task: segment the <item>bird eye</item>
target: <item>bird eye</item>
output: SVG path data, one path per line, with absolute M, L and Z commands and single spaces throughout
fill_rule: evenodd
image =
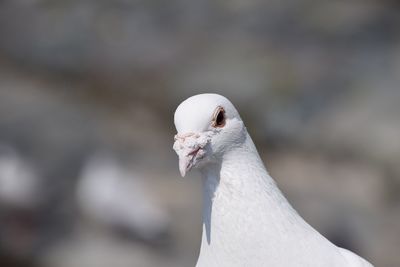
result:
M 222 128 L 225 124 L 225 111 L 222 107 L 218 107 L 215 112 L 213 117 L 212 124 L 213 127 Z

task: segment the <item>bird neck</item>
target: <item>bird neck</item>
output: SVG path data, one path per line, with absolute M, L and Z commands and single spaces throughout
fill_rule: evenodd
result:
M 223 254 L 240 255 L 256 244 L 266 247 L 273 247 L 279 233 L 283 233 L 292 228 L 293 221 L 301 221 L 301 219 L 286 200 L 266 170 L 249 135 L 247 133 L 244 143 L 225 154 L 222 161 L 202 171 L 203 187 L 203 232 L 201 250 L 201 254 L 214 254 L 206 258 L 216 258 Z

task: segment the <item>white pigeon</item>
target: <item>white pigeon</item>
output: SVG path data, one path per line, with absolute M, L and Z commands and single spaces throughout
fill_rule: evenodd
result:
M 182 177 L 192 168 L 196 168 L 201 172 L 203 183 L 203 230 L 200 252 L 196 267 L 281 267 L 292 266 L 322 267 L 371 266 L 366 260 L 347 250 L 336 246 L 308 224 L 291 206 L 278 188 L 274 180 L 268 173 L 244 124 L 237 111 L 230 101 L 224 97 L 216 94 L 201 94 L 190 97 L 179 105 L 174 116 L 174 121 L 177 131 L 173 148 L 179 156 L 179 167 Z

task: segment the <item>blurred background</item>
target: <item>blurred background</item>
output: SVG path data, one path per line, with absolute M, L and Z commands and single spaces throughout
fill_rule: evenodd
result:
M 201 233 L 201 186 L 199 175 L 194 173 L 185 179 L 180 178 L 172 146 L 174 133 L 173 112 L 179 103 L 193 94 L 211 92 L 223 94 L 237 106 L 270 172 L 293 205 L 305 219 L 336 244 L 351 249 L 381 267 L 400 266 L 400 43 L 400 6 L 398 1 L 319 1 L 301 0 L 273 1 L 95 0 L 2 0 L 0 4 L 0 265 L 7 267 L 157 267 L 194 266 L 198 255 Z

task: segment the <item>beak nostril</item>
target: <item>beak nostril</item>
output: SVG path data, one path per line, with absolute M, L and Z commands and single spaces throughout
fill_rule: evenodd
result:
M 198 138 L 201 136 L 197 133 L 189 132 L 190 133 L 180 134 L 182 135 L 177 134 L 174 136 L 174 140 L 176 141 L 179 140 L 179 141 L 184 142 L 186 138 L 194 136 L 192 137 L 197 138 Z
M 182 176 L 184 176 L 190 169 L 198 164 L 206 155 L 206 151 L 205 147 L 210 140 L 211 140 L 211 136 L 210 132 L 195 133 L 193 132 L 188 132 L 180 134 L 178 132 L 174 137 L 175 142 L 173 148 L 178 155 L 179 159 L 179 169 Z
M 199 152 L 200 148 L 199 146 L 198 148 L 190 152 L 188 155 L 193 156 L 197 154 Z

